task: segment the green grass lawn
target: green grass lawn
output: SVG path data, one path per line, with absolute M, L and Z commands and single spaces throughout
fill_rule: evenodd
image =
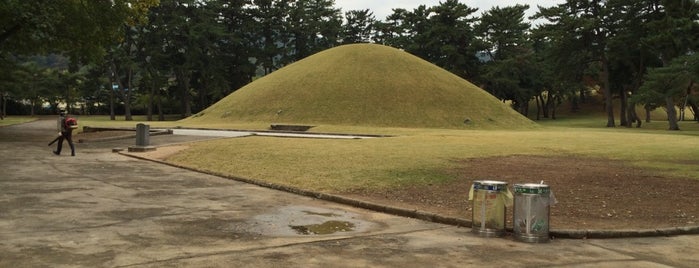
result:
M 0 126 L 6 126 L 24 123 L 29 122 L 36 120 L 37 120 L 37 117 L 23 116 L 10 116 L 6 117 L 2 120 L 0 120 Z
M 396 136 L 387 138 L 355 140 L 296 139 L 261 137 L 236 138 L 199 142 L 189 149 L 171 157 L 168 161 L 189 167 L 320 191 L 341 191 L 362 187 L 391 187 L 406 184 L 432 183 L 453 179 L 453 171 L 459 159 L 494 156 L 515 155 L 539 155 L 564 157 L 574 155 L 608 159 L 624 160 L 635 166 L 654 169 L 666 175 L 671 176 L 699 179 L 699 124 L 692 122 L 682 122 L 682 131 L 672 131 L 659 130 L 655 127 L 642 129 L 590 127 L 579 127 L 580 124 L 605 124 L 604 119 L 584 119 L 587 123 L 574 120 L 542 122 L 542 127 L 534 130 L 468 130 L 385 128 L 359 128 L 336 126 L 322 126 L 314 131 L 384 134 Z M 653 122 L 659 125 L 667 122 Z
M 494 156 L 516 155 L 538 155 L 563 157 L 575 155 L 599 158 L 623 160 L 637 167 L 656 170 L 667 176 L 699 179 L 699 124 L 695 122 L 680 122 L 681 131 L 667 131 L 667 122 L 659 121 L 644 124 L 640 129 L 623 127 L 605 128 L 606 118 L 591 115 L 538 121 L 541 126 L 534 129 L 512 130 L 466 130 L 415 128 L 382 128 L 357 126 L 323 125 L 310 129 L 315 132 L 392 135 L 394 137 L 356 140 L 302 139 L 258 137 L 222 139 L 195 143 L 188 149 L 170 157 L 167 161 L 190 167 L 312 190 L 338 192 L 363 187 L 386 188 L 409 184 L 426 184 L 455 179 L 453 169 L 457 167 L 459 159 Z M 108 116 L 78 116 L 81 126 L 104 127 L 133 127 L 140 122 L 156 127 L 170 128 L 179 126 L 205 128 L 263 130 L 269 127 L 268 123 L 254 122 L 232 123 L 204 123 L 194 124 L 181 121 L 146 122 L 144 117 L 135 117 L 133 121 L 124 121 L 122 117 L 112 122 Z M 28 117 L 10 117 L 0 121 L 4 124 L 20 123 L 36 119 Z

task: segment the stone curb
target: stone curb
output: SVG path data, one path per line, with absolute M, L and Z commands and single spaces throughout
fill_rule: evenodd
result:
M 126 134 L 128 135 L 124 135 L 109 137 L 90 139 L 79 139 L 77 143 L 96 142 L 112 141 L 132 138 L 136 138 L 136 134 Z M 166 130 L 154 130 L 156 131 L 151 130 L 149 134 L 149 136 L 167 135 L 172 134 L 172 130 L 168 129 Z M 134 129 L 109 129 L 105 131 L 107 131 L 111 130 L 130 131 L 137 131 Z
M 377 204 L 345 197 L 337 195 L 315 192 L 293 187 L 275 184 L 258 180 L 234 176 L 208 171 L 204 171 L 193 168 L 139 156 L 132 154 L 119 151 L 118 153 L 125 156 L 157 163 L 192 171 L 220 177 L 268 188 L 346 205 L 399 216 L 412 218 L 444 224 L 470 228 L 472 224 L 471 220 L 453 217 L 449 217 L 418 210 L 412 210 L 401 208 Z M 629 238 L 673 236 L 684 235 L 694 235 L 699 234 L 699 225 L 694 226 L 676 227 L 653 229 L 633 229 L 611 230 L 604 230 L 552 229 L 549 233 L 550 237 L 558 239 L 594 239 Z M 512 228 L 507 228 L 508 232 L 513 233 Z
M 243 132 L 256 133 L 254 132 L 263 133 L 278 133 L 297 134 L 320 135 L 346 136 L 351 136 L 372 137 L 376 138 L 389 137 L 394 137 L 391 135 L 367 134 L 345 134 L 341 133 L 319 132 L 298 131 L 280 130 L 253 130 L 231 129 L 205 128 L 176 127 L 175 127 L 167 129 L 170 130 L 174 129 L 195 130 L 202 130 L 225 131 Z

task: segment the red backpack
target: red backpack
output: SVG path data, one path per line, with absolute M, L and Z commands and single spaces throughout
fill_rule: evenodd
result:
M 78 124 L 77 119 L 70 117 L 69 117 L 65 119 L 65 124 L 66 128 L 74 129 L 78 128 Z

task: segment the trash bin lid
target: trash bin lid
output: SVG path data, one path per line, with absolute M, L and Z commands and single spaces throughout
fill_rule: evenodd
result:
M 526 194 L 546 194 L 550 193 L 550 187 L 545 184 L 528 183 L 524 184 L 514 184 L 514 190 L 515 194 L 519 193 Z
M 507 186 L 507 182 L 498 181 L 486 180 L 481 180 L 477 181 L 474 181 L 473 188 L 475 190 L 501 191 L 506 190 Z

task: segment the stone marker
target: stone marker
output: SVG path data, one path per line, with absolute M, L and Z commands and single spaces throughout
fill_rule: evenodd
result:
M 143 152 L 155 150 L 157 148 L 150 146 L 149 142 L 150 132 L 150 126 L 145 124 L 139 123 L 136 128 L 136 145 L 129 147 L 128 152 Z

